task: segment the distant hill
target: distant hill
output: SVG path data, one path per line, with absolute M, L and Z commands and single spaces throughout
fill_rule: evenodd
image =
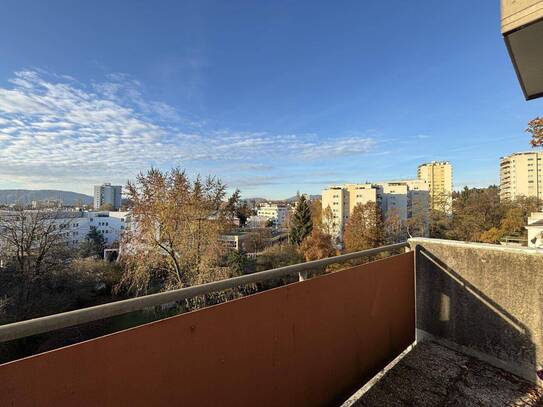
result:
M 0 204 L 7 205 L 18 203 L 25 204 L 31 204 L 32 201 L 55 200 L 60 200 L 65 205 L 74 205 L 80 202 L 83 204 L 89 205 L 93 203 L 93 197 L 83 194 L 69 191 L 51 190 L 33 190 L 13 189 L 11 190 L 0 190 Z
M 319 200 L 321 199 L 321 195 L 309 195 L 309 199 L 312 200 Z M 298 197 L 296 196 L 294 196 L 285 200 L 288 202 L 290 202 L 292 203 L 297 201 L 298 199 Z
M 285 199 L 269 199 L 258 197 L 244 199 L 244 202 L 245 201 L 251 204 L 259 204 L 263 202 L 275 201 L 278 202 L 282 201 L 283 202 L 293 203 L 297 201 L 299 197 L 295 196 Z M 321 195 L 309 195 L 310 199 L 313 200 L 321 199 Z
M 253 198 L 248 198 L 241 200 L 244 201 L 245 201 L 249 203 L 253 203 L 253 202 L 257 204 L 264 202 L 270 201 L 268 199 L 259 197 L 255 197 Z

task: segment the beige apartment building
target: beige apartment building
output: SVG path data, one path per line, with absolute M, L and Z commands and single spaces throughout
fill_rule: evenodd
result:
M 542 171 L 543 166 L 542 164 L 543 152 L 535 151 L 523 152 L 515 153 L 500 159 L 500 199 L 514 200 L 520 196 L 543 198 Z
M 347 190 L 346 198 L 348 201 L 348 212 L 347 216 L 351 213 L 356 205 L 360 204 L 364 204 L 368 202 L 380 202 L 382 195 L 382 191 L 377 184 L 365 183 L 367 184 L 347 184 L 341 187 Z
M 430 202 L 430 207 L 435 210 L 444 211 L 448 213 L 452 213 L 452 202 L 453 180 L 452 166 L 449 162 L 443 161 L 445 162 L 432 161 L 432 162 L 419 165 L 418 168 L 417 175 L 418 179 L 426 182 L 429 188 Z
M 322 191 L 322 195 L 321 199 L 322 209 L 323 223 L 327 225 L 332 236 L 337 237 L 342 237 L 343 235 L 345 225 L 351 212 L 350 205 L 350 191 L 344 186 L 332 186 Z M 331 218 L 328 217 L 326 211 L 329 207 L 331 211 Z
M 376 202 L 386 216 L 391 210 L 395 210 L 403 222 L 413 216 L 414 212 L 419 211 L 424 214 L 428 214 L 429 202 L 429 193 L 428 184 L 422 180 L 406 180 L 404 181 L 396 181 L 359 184 L 348 184 L 330 187 L 322 191 L 323 222 L 328 225 L 329 229 L 334 237 L 342 239 L 345 227 L 355 207 L 359 204 L 364 204 L 368 202 Z M 332 217 L 328 219 L 326 212 L 329 206 Z

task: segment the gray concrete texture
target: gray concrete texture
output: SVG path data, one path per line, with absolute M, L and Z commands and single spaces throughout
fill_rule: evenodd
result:
M 512 248 L 501 246 L 432 239 L 415 238 L 410 240 L 410 245 L 415 250 L 416 273 L 417 329 L 446 340 L 464 353 L 471 354 L 542 386 L 543 380 L 536 375 L 543 367 L 543 253 L 534 249 Z
M 543 406 L 543 389 L 480 360 L 463 354 L 434 341 L 427 341 L 418 344 L 365 393 L 353 402 L 351 406 L 381 406 L 385 407 L 430 406 L 493 406 Z

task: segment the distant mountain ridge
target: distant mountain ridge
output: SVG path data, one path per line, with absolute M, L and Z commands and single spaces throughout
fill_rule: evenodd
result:
M 257 204 L 264 202 L 274 201 L 275 202 L 282 202 L 280 201 L 286 202 L 293 203 L 297 201 L 298 200 L 298 196 L 294 196 L 286 199 L 270 199 L 258 197 L 242 199 L 244 200 L 242 201 L 253 202 Z M 309 195 L 310 200 L 319 200 L 321 199 L 321 195 Z
M 34 201 L 55 200 L 60 200 L 65 205 L 74 205 L 78 203 L 89 205 L 93 203 L 93 197 L 88 195 L 69 191 L 53 190 L 35 190 L 13 189 L 8 189 L 6 190 L 0 190 L 0 204 L 7 205 L 18 203 L 25 204 L 30 204 Z
M 319 200 L 321 199 L 321 195 L 309 195 L 309 199 L 312 200 Z M 292 203 L 297 201 L 298 200 L 298 196 L 292 196 L 294 197 L 287 198 L 286 201 Z
M 259 197 L 251 197 L 253 198 L 248 198 L 242 199 L 242 201 L 251 202 L 258 203 L 256 204 L 269 201 L 268 199 Z

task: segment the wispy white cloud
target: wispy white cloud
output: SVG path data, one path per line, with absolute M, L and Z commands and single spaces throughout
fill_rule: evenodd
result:
M 276 162 L 323 160 L 343 156 L 364 154 L 374 149 L 375 141 L 369 136 L 325 137 L 309 134 L 272 134 L 264 131 L 242 132 L 207 128 L 205 121 L 181 113 L 167 104 L 147 99 L 142 84 L 126 75 L 111 75 L 103 82 L 85 85 L 70 77 L 48 74 L 43 71 L 27 71 L 16 72 L 8 87 L 0 89 L 0 171 L 6 183 L 20 182 L 34 187 L 86 184 L 107 180 L 122 182 L 152 165 L 160 167 L 174 165 L 201 167 L 202 163 L 214 162 L 231 167 L 238 166 L 239 171 L 270 171 Z M 254 178 L 241 176 L 235 180 L 242 184 L 253 183 Z

